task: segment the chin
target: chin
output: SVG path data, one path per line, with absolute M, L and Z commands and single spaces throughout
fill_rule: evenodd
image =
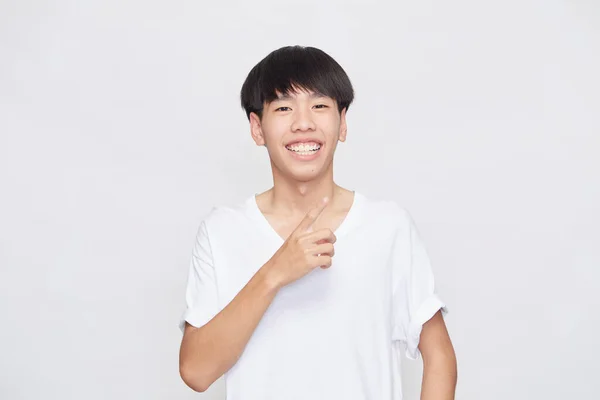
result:
M 279 158 L 276 163 L 272 158 L 272 162 L 277 168 L 281 175 L 298 182 L 309 182 L 319 178 L 326 173 L 328 169 L 327 164 L 327 160 L 328 158 L 326 154 L 322 154 L 320 159 L 316 159 L 312 161 L 306 162 L 286 159 L 285 156 L 283 159 Z
M 286 175 L 296 181 L 301 182 L 309 182 L 314 180 L 322 176 L 325 171 L 324 167 L 318 166 L 311 167 L 307 166 L 304 168 L 299 168 L 287 169 Z

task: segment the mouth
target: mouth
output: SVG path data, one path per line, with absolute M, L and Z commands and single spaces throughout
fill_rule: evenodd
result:
M 311 141 L 312 142 L 295 143 L 289 144 L 285 146 L 287 150 L 297 155 L 302 156 L 309 156 L 317 154 L 322 147 L 324 147 L 322 143 Z

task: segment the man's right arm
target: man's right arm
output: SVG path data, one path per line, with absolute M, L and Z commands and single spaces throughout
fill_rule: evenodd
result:
M 257 326 L 279 290 L 279 286 L 274 280 L 267 263 L 257 272 L 228 305 L 206 324 L 199 328 L 194 327 L 186 322 L 185 329 L 181 345 L 179 363 L 180 374 L 184 382 L 195 391 L 203 392 L 236 363 Z
M 330 267 L 334 251 L 333 244 L 337 240 L 331 230 L 327 229 L 312 232 L 312 225 L 328 204 L 325 200 L 309 212 L 294 231 L 268 262 L 261 267 L 230 303 L 226 306 L 207 323 L 199 328 L 186 324 L 180 350 L 180 374 L 185 383 L 195 391 L 203 392 L 236 363 L 263 316 L 280 289 L 290 283 L 304 276 L 317 267 L 326 268 Z

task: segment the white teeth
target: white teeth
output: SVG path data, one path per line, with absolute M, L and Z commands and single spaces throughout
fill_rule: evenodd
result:
M 312 151 L 306 151 L 302 152 L 298 151 L 293 151 L 296 153 L 300 155 L 310 155 L 314 154 L 319 150 L 316 150 Z
M 303 144 L 296 144 L 288 146 L 287 145 L 288 150 L 289 150 L 305 155 L 312 154 L 320 149 L 321 145 L 319 144 L 314 143 L 310 144 L 306 144 L 302 143 Z

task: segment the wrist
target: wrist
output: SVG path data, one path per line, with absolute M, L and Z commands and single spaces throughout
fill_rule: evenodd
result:
M 270 292 L 277 292 L 282 286 L 281 281 L 274 267 L 274 264 L 270 261 L 261 267 L 258 273 L 260 276 L 261 281 L 266 288 Z

